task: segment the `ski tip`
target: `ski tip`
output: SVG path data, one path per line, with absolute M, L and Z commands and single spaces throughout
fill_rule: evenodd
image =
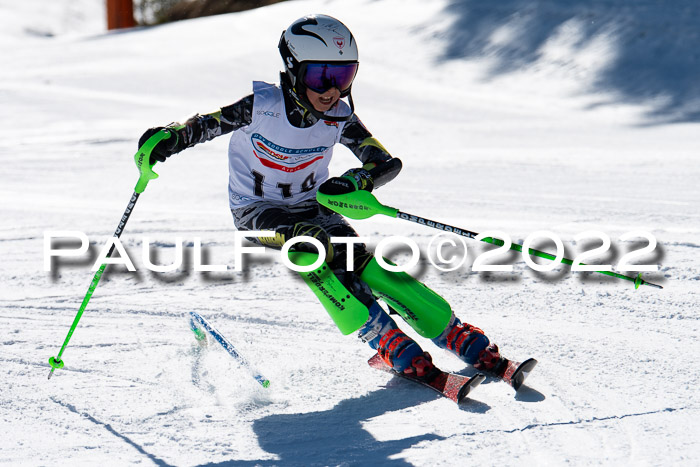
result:
M 470 388 L 474 388 L 480 385 L 486 378 L 486 376 L 480 373 L 477 374 L 471 378 L 469 384 Z
M 485 375 L 481 374 L 477 374 L 470 378 L 468 382 L 463 385 L 458 394 L 457 402 L 460 403 L 468 396 L 472 389 L 480 385 L 485 379 Z
M 537 359 L 531 358 L 521 363 L 516 370 L 511 378 L 511 382 L 512 386 L 516 391 L 520 389 L 529 374 L 535 367 L 538 363 Z
M 384 371 L 391 371 L 391 367 L 388 366 L 377 352 L 376 354 L 371 357 L 367 362 L 370 367 Z

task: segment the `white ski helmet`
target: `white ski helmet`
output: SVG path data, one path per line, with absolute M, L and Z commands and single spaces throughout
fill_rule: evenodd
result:
M 324 15 L 309 15 L 295 21 L 282 33 L 278 47 L 284 63 L 284 70 L 296 99 L 317 117 L 329 120 L 346 120 L 352 115 L 332 118 L 314 110 L 306 98 L 306 88 L 322 93 L 331 87 L 337 87 L 341 93 L 341 97 L 348 97 L 352 108 L 351 86 L 359 65 L 357 44 L 350 30 L 340 20 Z

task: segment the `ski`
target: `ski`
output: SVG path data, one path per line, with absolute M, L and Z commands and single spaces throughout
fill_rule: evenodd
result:
M 257 371 L 234 347 L 228 339 L 227 339 L 205 319 L 195 312 L 190 312 L 190 327 L 195 335 L 195 338 L 201 346 L 206 345 L 206 337 L 205 330 L 217 342 L 236 360 L 245 368 L 249 371 L 251 375 L 262 387 L 266 388 L 270 386 L 270 381 Z
M 515 389 L 516 391 L 520 389 L 524 381 L 537 364 L 538 362 L 535 358 L 530 358 L 521 363 L 509 360 L 507 362 L 507 367 L 504 374 L 500 378 Z
M 444 396 L 459 404 L 465 399 L 472 389 L 476 387 L 484 381 L 485 375 L 479 374 L 468 377 L 445 372 L 436 368 L 437 371 L 432 379 L 428 380 L 421 379 L 414 376 L 402 374 L 395 371 L 381 358 L 379 354 L 376 354 L 367 361 L 370 367 L 410 380 L 430 388 Z

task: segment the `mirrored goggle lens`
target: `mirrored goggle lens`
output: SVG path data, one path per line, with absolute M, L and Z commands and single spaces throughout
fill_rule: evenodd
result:
M 334 87 L 338 88 L 341 92 L 347 90 L 351 86 L 357 70 L 358 64 L 356 63 L 338 65 L 334 64 L 324 64 L 312 63 L 306 65 L 306 68 L 303 81 L 307 87 L 319 93 L 323 93 Z

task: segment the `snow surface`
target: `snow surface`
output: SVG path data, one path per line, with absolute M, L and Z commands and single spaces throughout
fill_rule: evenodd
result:
M 0 461 L 10 464 L 307 465 L 620 465 L 696 465 L 700 456 L 699 345 L 700 264 L 699 155 L 697 25 L 700 9 L 695 2 L 635 2 L 635 17 L 625 2 L 503 2 L 366 0 L 350 1 L 298 0 L 251 11 L 123 32 L 104 33 L 103 8 L 93 1 L 1 1 L 0 6 L 0 174 L 0 326 L 4 331 L 0 343 Z M 132 158 L 139 135 L 147 128 L 227 105 L 249 92 L 251 79 L 276 80 L 280 64 L 276 47 L 280 31 L 299 16 L 315 11 L 339 16 L 353 31 L 360 45 L 361 68 L 353 91 L 359 116 L 386 147 L 405 162 L 400 177 L 376 193 L 384 204 L 479 232 L 498 228 L 518 242 L 537 230 L 551 230 L 561 237 L 570 255 L 597 242 L 574 241 L 575 235 L 594 228 L 610 235 L 614 250 L 596 260 L 616 264 L 623 253 L 645 243 L 618 240 L 626 231 L 651 231 L 659 245 L 640 261 L 661 266 L 644 277 L 665 287 L 659 290 L 560 267 L 552 273 L 534 273 L 516 254 L 509 258 L 515 272 L 477 273 L 470 266 L 482 246 L 469 242 L 470 260 L 458 271 L 442 273 L 425 261 L 431 229 L 384 217 L 352 222 L 373 244 L 390 235 L 406 235 L 420 244 L 424 260 L 411 271 L 448 300 L 460 318 L 480 327 L 513 359 L 536 357 L 540 363 L 521 392 L 489 379 L 461 407 L 424 389 L 367 367 L 372 351 L 353 336 L 341 336 L 303 282 L 282 265 L 276 253 L 254 256 L 240 273 L 234 271 L 233 226 L 227 203 L 227 137 L 194 148 L 155 168 L 161 174 L 142 195 L 122 239 L 139 273 L 112 266 L 103 278 L 64 355 L 66 366 L 47 382 L 48 358 L 58 352 L 93 275 L 90 269 L 101 246 L 112 235 L 138 177 Z M 264 390 L 220 348 L 199 351 L 186 324 L 188 311 L 197 311 L 219 329 L 273 384 Z M 90 256 L 63 261 L 52 273 L 43 271 L 43 237 L 49 230 L 80 230 L 92 240 Z M 179 241 L 185 243 L 187 265 L 172 273 L 149 273 L 140 256 L 145 235 L 153 241 L 152 256 L 167 265 Z M 227 264 L 227 272 L 197 273 L 192 270 L 193 241 L 201 237 L 209 264 Z M 442 368 L 473 375 L 458 359 L 421 340 Z M 331 169 L 336 174 L 358 164 L 346 148 L 338 148 Z M 407 251 L 397 249 L 392 258 L 404 262 Z

